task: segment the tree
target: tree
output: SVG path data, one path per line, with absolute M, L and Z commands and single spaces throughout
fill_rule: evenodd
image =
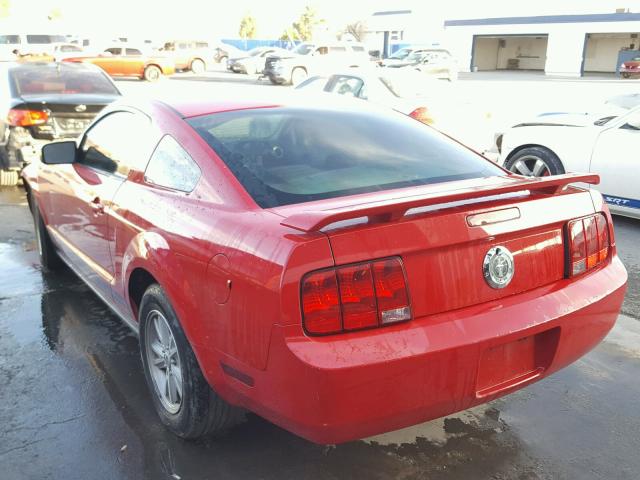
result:
M 251 39 L 255 38 L 257 29 L 256 25 L 256 21 L 254 17 L 247 13 L 242 19 L 240 23 L 240 27 L 239 32 L 240 37 L 244 39 Z
M 291 26 L 284 31 L 280 39 L 282 40 L 299 41 L 308 41 L 312 40 L 314 30 L 318 25 L 323 24 L 326 20 L 317 18 L 317 12 L 311 7 L 307 5 L 297 21 L 293 22 Z
M 0 18 L 4 18 L 9 16 L 10 14 L 11 9 L 10 0 L 0 0 Z
M 362 21 L 356 21 L 346 25 L 343 33 L 352 36 L 355 41 L 361 42 L 363 41 L 367 31 L 367 25 Z

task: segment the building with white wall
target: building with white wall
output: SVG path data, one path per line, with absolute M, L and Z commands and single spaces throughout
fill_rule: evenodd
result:
M 461 71 L 522 70 L 539 70 L 551 75 L 579 76 L 591 72 L 616 72 L 622 59 L 640 52 L 640 13 L 626 13 L 606 14 L 558 15 L 447 20 L 444 23 L 445 32 L 444 43 L 458 60 Z

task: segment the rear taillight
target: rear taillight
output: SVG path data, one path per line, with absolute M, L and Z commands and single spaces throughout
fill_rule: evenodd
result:
M 418 107 L 409 114 L 409 116 L 421 122 L 429 125 L 434 123 L 434 120 L 426 107 Z
M 570 221 L 567 226 L 568 236 L 568 247 L 569 255 L 568 276 L 575 276 L 588 271 L 607 259 L 609 252 L 610 243 L 608 223 L 604 214 L 600 213 L 586 217 Z
M 313 335 L 324 335 L 370 328 L 405 321 L 411 319 L 411 311 L 404 269 L 400 259 L 395 257 L 387 259 L 333 268 L 307 274 L 302 281 L 301 296 L 302 303 L 303 323 L 306 332 Z
M 12 109 L 8 111 L 7 122 L 13 126 L 18 126 L 25 127 L 45 124 L 49 118 L 49 113 L 45 111 L 16 109 Z

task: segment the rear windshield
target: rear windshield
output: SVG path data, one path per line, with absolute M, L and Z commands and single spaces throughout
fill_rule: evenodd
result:
M 280 107 L 226 112 L 191 118 L 188 121 L 223 160 L 258 205 L 265 208 L 389 189 L 504 174 L 500 168 L 419 122 L 406 116 L 392 112 L 373 110 L 335 110 Z
M 15 84 L 18 95 L 59 94 L 97 94 L 118 95 L 118 91 L 102 72 L 81 68 L 74 66 L 70 68 L 57 68 L 53 66 L 25 66 L 11 70 L 11 76 Z

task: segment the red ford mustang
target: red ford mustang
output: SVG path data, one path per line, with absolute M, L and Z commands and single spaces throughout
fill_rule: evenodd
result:
M 314 442 L 337 443 L 415 424 L 495 399 L 553 373 L 591 350 L 613 326 L 624 296 L 627 275 L 616 253 L 611 217 L 599 193 L 569 184 L 598 182 L 598 176 L 573 174 L 538 179 L 513 175 L 411 118 L 363 105 L 359 107 L 212 101 L 154 103 L 116 103 L 95 120 L 79 142 L 52 143 L 43 148 L 43 163 L 30 165 L 24 172 L 43 265 L 50 270 L 66 262 L 140 337 L 143 365 L 156 410 L 165 425 L 182 437 L 193 438 L 229 427 L 242 406 Z

